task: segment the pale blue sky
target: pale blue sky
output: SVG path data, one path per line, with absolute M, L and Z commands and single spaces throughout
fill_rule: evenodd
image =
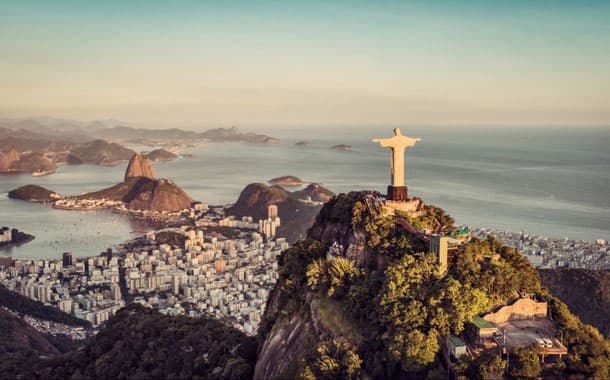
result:
M 443 2 L 431 5 L 426 2 L 370 2 L 358 1 L 284 2 L 122 1 L 0 1 L 0 117 L 51 116 L 85 119 L 110 118 L 128 120 L 141 125 L 204 127 L 219 125 L 368 125 L 372 124 L 509 125 L 610 125 L 610 2 L 562 2 L 540 1 L 508 2 Z

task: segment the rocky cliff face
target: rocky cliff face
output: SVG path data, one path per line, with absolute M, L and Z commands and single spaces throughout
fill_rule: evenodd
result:
M 312 351 L 318 341 L 338 339 L 345 341 L 345 337 L 339 337 L 329 317 L 328 305 L 301 282 L 306 268 L 297 269 L 300 265 L 294 265 L 290 275 L 280 268 L 280 278 L 269 299 L 259 333 L 263 340 L 255 368 L 254 379 L 260 379 L 294 377 L 295 362 Z M 304 261 L 310 261 L 318 257 L 326 257 L 326 248 L 336 243 L 344 249 L 333 253 L 365 264 L 369 256 L 367 249 L 365 236 L 362 232 L 353 230 L 351 223 L 352 209 L 360 193 L 351 193 L 348 195 L 342 194 L 332 199 L 322 208 L 307 235 L 308 241 L 297 243 L 291 250 L 298 251 L 299 257 L 306 253 L 310 257 Z M 279 266 L 292 267 L 288 263 L 287 253 L 278 262 Z
M 126 179 L 134 177 L 144 177 L 154 179 L 155 175 L 151 160 L 141 154 L 134 154 L 130 160 L 126 170 L 124 178 Z
M 312 342 L 318 339 L 322 332 L 320 320 L 318 313 L 312 312 L 312 304 L 313 294 L 309 294 L 305 297 L 308 300 L 307 307 L 302 314 L 289 316 L 284 323 L 274 326 L 267 336 L 261 348 L 256 364 L 253 379 L 264 379 L 281 378 L 286 375 L 287 371 L 297 358 L 303 356 L 310 348 L 302 342 Z M 279 301 L 280 293 L 275 291 L 267 307 L 273 312 L 266 311 L 266 314 L 276 314 L 279 310 Z

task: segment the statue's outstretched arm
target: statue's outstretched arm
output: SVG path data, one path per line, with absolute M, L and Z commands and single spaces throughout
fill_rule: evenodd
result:
M 392 146 L 393 142 L 393 139 L 391 138 L 382 139 L 378 138 L 374 138 L 376 139 L 372 139 L 372 142 L 376 142 L 380 143 L 382 147 L 388 147 Z

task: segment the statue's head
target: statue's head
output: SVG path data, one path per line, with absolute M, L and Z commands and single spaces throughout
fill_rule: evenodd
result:
M 400 129 L 401 128 L 394 128 L 394 134 L 395 136 L 399 136 L 402 135 Z

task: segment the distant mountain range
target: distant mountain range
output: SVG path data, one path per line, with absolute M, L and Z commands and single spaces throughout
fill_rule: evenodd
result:
M 276 143 L 280 141 L 267 135 L 252 133 L 244 133 L 236 127 L 211 129 L 203 132 L 199 132 L 177 128 L 155 129 L 138 128 L 127 125 L 123 122 L 115 120 L 97 120 L 89 122 L 83 122 L 65 119 L 42 117 L 40 118 L 14 119 L 0 119 L 0 136 L 3 140 L 7 138 L 16 139 L 15 143 L 23 145 L 22 140 L 37 141 L 46 141 L 48 146 L 51 142 L 86 142 L 97 139 L 103 139 L 121 143 L 136 142 L 140 144 L 145 143 L 189 143 L 203 141 L 225 142 L 230 141 L 256 143 Z M 0 145 L 0 150 L 4 150 L 7 144 L 3 141 Z M 31 150 L 40 149 L 40 143 L 35 147 L 30 147 Z

